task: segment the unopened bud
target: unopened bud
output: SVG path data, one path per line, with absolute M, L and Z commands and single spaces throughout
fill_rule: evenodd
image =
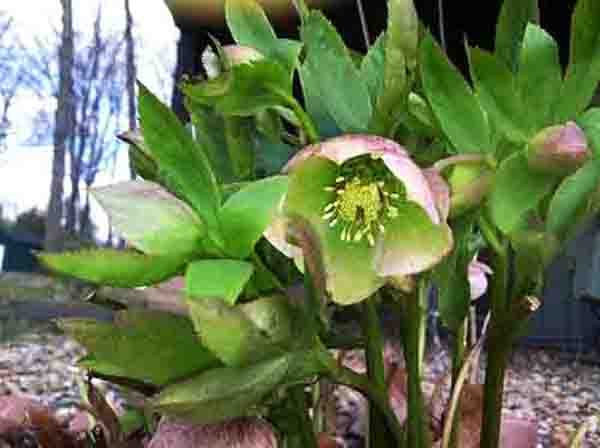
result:
M 213 79 L 220 75 L 223 70 L 223 67 L 234 66 L 245 63 L 249 63 L 258 60 L 263 59 L 263 55 L 252 47 L 236 45 L 229 45 L 222 47 L 223 53 L 227 59 L 227 61 L 220 61 L 218 56 L 210 46 L 205 49 L 201 57 L 203 66 L 209 79 Z
M 582 166 L 588 158 L 590 153 L 586 136 L 576 123 L 570 121 L 565 124 L 547 127 L 534 136 L 529 143 L 528 150 L 528 160 L 530 168 L 537 171 L 564 176 L 572 173 Z

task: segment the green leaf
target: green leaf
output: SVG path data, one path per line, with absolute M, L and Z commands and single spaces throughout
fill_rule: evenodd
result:
M 343 133 L 330 113 L 324 98 L 321 97 L 320 88 L 320 74 L 316 71 L 309 69 L 306 65 L 302 65 L 299 70 L 300 77 L 306 110 L 313 121 L 321 138 L 324 139 L 334 137 Z
M 245 187 L 230 197 L 220 210 L 220 219 L 225 239 L 227 253 L 237 258 L 245 258 L 250 255 L 256 243 L 260 238 L 277 212 L 288 189 L 288 178 L 284 176 L 276 176 L 254 182 Z
M 240 181 L 249 179 L 255 174 L 255 151 L 253 138 L 254 124 L 252 119 L 244 117 L 226 117 L 224 122 L 225 126 L 225 135 L 227 143 L 227 148 L 232 165 L 236 180 Z
M 213 108 L 200 104 L 188 101 L 188 109 L 190 113 L 190 119 L 191 123 L 194 128 L 195 138 L 204 149 L 219 184 L 228 183 L 232 182 L 236 180 L 227 148 L 227 143 L 225 137 L 225 125 L 223 116 L 215 112 Z
M 320 11 L 311 11 L 302 28 L 301 33 L 302 39 L 305 43 L 306 55 L 303 70 L 309 72 L 309 76 L 319 80 L 312 87 L 316 89 L 328 111 L 342 131 L 349 132 L 357 132 L 366 131 L 372 114 L 372 108 L 366 83 L 361 79 L 358 71 L 348 51 L 341 38 L 333 26 Z
M 205 233 L 204 225 L 189 206 L 172 195 L 155 183 L 143 181 L 129 181 L 102 187 L 98 187 L 91 190 L 93 195 L 103 207 L 111 219 L 111 223 L 123 237 L 138 249 L 149 254 L 189 254 L 199 247 L 199 243 Z
M 505 64 L 497 57 L 481 49 L 470 47 L 469 52 L 470 68 L 477 96 L 496 132 L 513 141 L 527 141 L 530 131 L 527 120 L 523 119 L 525 112 L 515 78 Z
M 415 8 L 412 0 L 389 0 L 388 5 L 388 20 L 385 38 L 384 88 L 377 100 L 375 111 L 370 127 L 370 131 L 378 135 L 390 136 L 402 114 L 406 109 L 407 97 L 412 79 L 412 73 L 415 69 L 418 50 L 418 34 L 419 24 Z
M 207 225 L 209 233 L 218 240 L 217 208 L 220 204 L 220 199 L 218 187 L 208 159 L 200 146 L 193 139 L 172 111 L 163 104 L 143 85 L 139 82 L 139 105 L 140 121 L 145 143 L 151 151 L 160 168 L 168 173 L 171 181 L 177 185 L 179 191 Z
M 527 213 L 535 208 L 545 196 L 549 194 L 556 183 L 555 177 L 530 170 L 528 166 L 527 158 L 524 152 L 517 152 L 506 159 L 502 162 L 496 175 L 494 186 L 490 199 L 490 208 L 492 219 L 501 231 L 508 234 L 515 230 Z
M 572 17 L 571 28 L 570 58 L 565 77 L 563 87 L 558 98 L 555 114 L 557 123 L 570 119 L 574 119 L 587 107 L 591 100 L 600 79 L 600 3 L 596 0 L 578 0 Z
M 590 145 L 596 156 L 600 156 L 600 108 L 591 108 L 577 119 L 577 123 L 583 130 Z
M 421 75 L 424 89 L 430 104 L 446 136 L 459 153 L 484 153 L 492 150 L 487 120 L 476 98 L 473 94 L 469 86 L 458 70 L 452 65 L 432 37 L 428 34 L 421 45 Z
M 274 296 L 262 298 L 233 307 L 228 305 L 221 300 L 188 298 L 189 309 L 198 334 L 204 346 L 208 348 L 225 364 L 231 366 L 247 365 L 266 358 L 286 352 L 293 342 L 292 333 L 292 318 L 291 311 L 284 296 Z
M 274 141 L 263 135 L 259 134 L 255 136 L 256 140 L 257 156 L 257 177 L 263 177 L 272 176 L 280 173 L 287 161 L 291 159 L 296 150 L 293 146 L 284 143 L 280 140 Z
M 544 126 L 551 124 L 552 119 L 551 115 L 552 109 L 562 85 L 562 71 L 559 58 L 558 46 L 552 37 L 537 25 L 529 24 L 526 29 L 520 54 L 520 62 L 518 71 L 517 80 L 524 106 L 527 112 L 516 119 L 529 122 L 533 133 Z
M 227 73 L 218 78 L 193 85 L 186 85 L 182 88 L 192 101 L 197 101 L 204 104 L 214 105 L 219 112 L 225 115 L 246 116 L 252 116 L 271 107 L 288 105 L 292 96 L 292 83 L 284 68 L 278 63 L 268 60 L 260 60 L 252 63 L 236 65 Z M 221 90 L 214 88 L 215 84 L 224 85 Z
M 181 254 L 165 255 L 148 255 L 133 251 L 127 251 L 111 249 L 92 249 L 73 252 L 53 253 L 41 253 L 37 256 L 43 265 L 54 272 L 70 276 L 94 283 L 110 286 L 128 288 L 153 285 L 169 278 L 176 274 L 184 267 L 188 260 L 186 256 Z
M 228 27 L 233 37 L 238 44 L 251 47 L 257 50 L 267 58 L 279 61 L 291 75 L 296 67 L 302 46 L 300 42 L 287 39 L 278 39 L 261 6 L 253 0 L 227 0 L 225 4 L 225 12 Z
M 142 135 L 136 130 L 128 131 L 118 135 L 118 138 L 129 144 L 129 150 L 128 152 L 130 160 L 133 165 L 136 174 L 146 180 L 151 181 L 160 182 L 158 174 L 158 167 L 149 150 L 145 144 Z
M 368 52 L 362 60 L 360 68 L 360 76 L 366 83 L 370 95 L 372 107 L 375 108 L 378 99 L 382 94 L 384 90 L 385 58 L 385 35 L 382 34 L 370 48 Z
M 517 72 L 521 44 L 528 22 L 538 22 L 539 15 L 538 0 L 504 0 L 496 28 L 495 47 L 495 53 L 513 72 Z
M 253 271 L 252 264 L 243 261 L 222 259 L 215 259 L 213 260 L 202 260 L 193 262 L 189 264 L 186 272 L 186 292 L 188 296 L 201 299 L 207 298 L 214 299 L 219 299 L 231 305 L 235 304 L 244 287 L 252 275 Z
M 172 385 L 163 390 L 153 401 L 152 406 L 157 412 L 175 416 L 198 423 L 207 424 L 252 414 L 256 412 L 256 406 L 275 388 L 279 385 L 286 375 L 289 365 L 288 357 L 281 357 L 243 368 L 237 368 L 233 367 L 214 369 L 201 374 L 189 380 Z
M 463 324 L 468 313 L 471 300 L 468 273 L 468 266 L 473 257 L 473 252 L 469 247 L 469 241 L 472 236 L 472 216 L 467 216 L 456 219 L 453 223 L 454 249 L 434 270 L 434 277 L 438 292 L 438 306 L 442 322 L 454 332 Z
M 108 369 L 101 369 L 97 372 L 128 377 L 160 386 L 195 373 L 221 365 L 219 361 L 204 347 L 199 342 L 190 319 L 165 313 L 133 310 L 117 312 L 114 323 L 108 323 L 84 319 L 67 319 L 59 322 L 60 327 L 93 354 L 96 366 L 106 365 Z
M 559 186 L 550 203 L 547 219 L 547 229 L 552 232 L 558 235 L 564 234 L 575 221 L 578 210 L 585 205 L 591 193 L 598 188 L 600 181 L 600 160 L 596 159 L 587 163 L 572 175 L 565 178 Z

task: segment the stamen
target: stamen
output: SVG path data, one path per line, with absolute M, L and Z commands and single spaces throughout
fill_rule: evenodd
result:
M 334 204 L 336 203 L 330 203 L 325 207 L 323 211 L 326 213 L 334 209 L 336 205 Z
M 393 199 L 399 199 L 400 197 L 400 195 L 396 193 L 392 193 L 391 195 L 390 193 L 390 197 Z
M 333 211 L 328 213 L 327 213 L 322 216 L 323 219 L 325 220 L 329 220 L 333 217 L 335 216 L 335 211 Z
M 367 240 L 371 248 L 372 247 L 373 247 L 375 243 L 374 237 L 372 233 L 370 232 L 368 233 L 367 234 Z
M 340 176 L 335 179 L 336 184 L 337 183 L 341 183 L 345 181 L 345 177 L 344 176 Z
M 325 187 L 324 186 L 324 191 L 328 192 L 332 192 L 336 191 L 335 187 L 329 186 Z
M 336 217 L 335 219 L 334 219 L 329 223 L 329 227 L 333 227 L 337 224 L 338 220 Z

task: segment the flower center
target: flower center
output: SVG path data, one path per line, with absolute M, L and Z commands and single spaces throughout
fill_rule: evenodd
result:
M 396 205 L 401 199 L 401 185 L 378 159 L 369 159 L 366 163 L 342 165 L 340 175 L 336 179 L 334 185 L 326 187 L 326 191 L 335 192 L 335 199 L 323 208 L 323 219 L 329 222 L 330 227 L 340 226 L 342 230 L 340 237 L 342 241 L 353 242 L 360 242 L 364 237 L 370 246 L 374 246 L 376 237 L 385 232 L 385 222 L 398 216 L 398 209 Z

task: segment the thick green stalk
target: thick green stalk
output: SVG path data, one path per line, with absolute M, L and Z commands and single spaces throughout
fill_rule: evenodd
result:
M 297 413 L 299 432 L 289 439 L 289 448 L 318 448 L 318 443 L 313 428 L 312 422 L 308 412 L 308 405 L 304 388 L 304 385 L 294 386 L 290 391 L 290 399 L 293 404 L 293 408 Z
M 456 331 L 452 357 L 452 391 L 457 387 L 457 379 L 464 362 L 465 352 L 466 321 L 465 324 L 459 325 Z M 459 441 L 460 416 L 460 412 L 455 414 L 452 424 L 452 433 L 449 446 L 451 448 L 460 448 Z M 460 408 L 460 395 L 458 407 Z
M 379 393 L 385 396 L 388 395 L 385 377 L 383 354 L 384 340 L 379 319 L 377 314 L 376 303 L 376 295 L 363 302 L 363 332 L 366 342 L 367 375 L 373 387 L 377 389 Z M 391 435 L 388 429 L 385 421 L 385 417 L 379 409 L 373 404 L 369 406 L 368 428 L 369 428 L 367 443 L 367 448 L 383 448 L 388 446 L 388 441 Z
M 494 258 L 492 282 L 490 291 L 491 307 L 490 330 L 487 347 L 487 361 L 484 391 L 484 408 L 480 448 L 498 448 L 499 442 L 503 393 L 505 372 L 507 363 L 507 358 L 511 348 L 511 339 L 502 329 L 506 314 L 509 297 L 508 285 L 509 281 L 508 277 L 509 273 L 507 250 L 496 251 Z
M 301 126 L 301 127 L 304 132 L 309 143 L 315 143 L 319 141 L 319 135 L 317 130 L 309 115 L 307 114 L 297 100 L 292 97 L 286 97 L 286 101 L 288 106 L 292 109 Z
M 407 446 L 411 448 L 428 448 L 431 444 L 429 439 L 428 424 L 425 410 L 424 399 L 421 387 L 423 369 L 422 364 L 422 349 L 424 342 L 424 334 L 426 299 L 428 284 L 425 279 L 420 279 L 417 288 L 417 297 L 406 297 L 404 305 L 403 338 L 404 353 L 408 376 L 408 411 L 406 427 L 407 431 Z

